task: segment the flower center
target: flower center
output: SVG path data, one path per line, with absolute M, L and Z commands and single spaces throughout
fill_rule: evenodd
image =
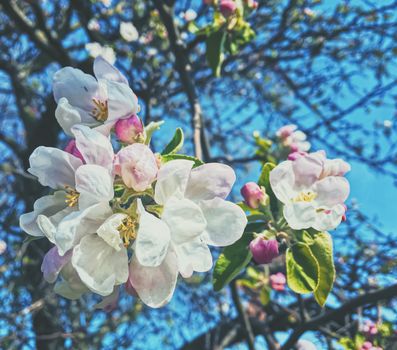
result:
M 66 203 L 69 207 L 73 207 L 77 205 L 80 194 L 80 193 L 71 187 L 66 185 L 65 188 L 67 193 L 65 197 L 65 201 Z
M 119 225 L 118 230 L 123 241 L 124 246 L 127 247 L 131 244 L 129 243 L 136 238 L 136 221 L 135 221 L 130 217 L 126 217 L 128 218 L 124 219 L 120 226 Z
M 92 99 L 92 100 L 95 106 L 94 107 L 91 113 L 92 116 L 98 121 L 103 122 L 107 120 L 108 118 L 108 105 L 107 101 L 101 101 L 95 98 Z
M 301 191 L 293 200 L 293 202 L 311 202 L 317 197 L 317 193 L 316 193 L 312 191 Z

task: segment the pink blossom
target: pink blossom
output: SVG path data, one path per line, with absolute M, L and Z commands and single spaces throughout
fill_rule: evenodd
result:
M 362 331 L 368 335 L 372 336 L 378 333 L 378 329 L 376 324 L 373 322 L 369 320 L 367 320 L 364 324 L 362 328 Z
M 241 193 L 244 199 L 246 204 L 251 208 L 255 209 L 259 207 L 260 204 L 265 204 L 263 205 L 267 204 L 265 203 L 268 198 L 268 197 L 264 189 L 263 189 L 253 182 L 247 182 L 241 189 Z
M 283 213 L 284 217 L 291 228 L 297 230 L 302 229 L 306 229 L 311 227 L 319 231 L 324 231 L 334 229 L 339 225 L 346 211 L 344 203 L 348 196 L 350 190 L 349 183 L 342 175 L 350 169 L 350 165 L 340 159 L 327 159 L 325 153 L 321 151 L 301 156 L 294 160 L 288 160 L 281 163 L 270 172 L 270 183 L 273 191 L 277 198 L 284 204 Z
M 220 11 L 225 18 L 228 18 L 233 15 L 236 11 L 237 10 L 237 6 L 235 2 L 231 0 L 221 0 L 220 5 L 219 4 Z
M 270 275 L 270 284 L 272 289 L 278 291 L 284 291 L 285 289 L 286 282 L 286 278 L 284 274 L 280 272 L 278 272 L 278 273 Z
M 70 140 L 64 150 L 64 151 L 69 153 L 80 159 L 84 164 L 85 162 L 84 158 L 82 155 L 78 148 L 77 149 L 76 141 L 77 140 L 74 139 Z
M 5 243 L 3 240 L 0 240 L 0 255 L 1 255 L 6 251 L 7 247 L 6 241 Z
M 253 240 L 250 244 L 250 249 L 254 260 L 259 264 L 267 264 L 271 263 L 273 259 L 279 255 L 278 244 L 277 240 L 273 239 L 267 240 L 260 236 Z
M 306 134 L 299 130 L 297 130 L 297 126 L 293 124 L 289 124 L 284 126 L 277 130 L 276 135 L 280 140 L 283 146 L 290 149 L 290 153 L 301 152 L 306 152 L 311 148 L 310 142 L 306 141 L 307 137 Z
M 258 8 L 258 4 L 259 5 L 257 1 L 253 0 L 245 0 L 246 3 L 248 8 L 253 9 L 253 10 Z
M 125 119 L 121 119 L 116 122 L 115 127 L 115 131 L 117 138 L 121 141 L 125 143 L 131 144 L 136 142 L 140 142 L 144 141 L 145 135 L 145 131 L 142 122 L 138 116 L 135 114 Z
M 158 168 L 156 158 L 148 146 L 139 143 L 135 143 L 120 150 L 115 159 L 115 173 L 120 176 L 121 176 L 126 186 L 140 192 L 145 190 L 150 187 L 150 186 L 156 178 Z
M 360 349 L 361 350 L 384 350 L 380 347 L 375 346 L 369 341 L 365 341 L 367 342 L 364 342 Z

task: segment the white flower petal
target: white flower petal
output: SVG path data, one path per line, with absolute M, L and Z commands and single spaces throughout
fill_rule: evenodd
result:
M 293 229 L 299 230 L 300 229 L 305 229 L 313 226 L 313 224 L 316 219 L 316 211 L 314 207 L 313 208 L 313 203 L 307 202 L 297 202 L 295 203 L 291 203 L 284 206 L 283 214 L 289 226 Z
M 283 203 L 285 204 L 290 202 L 291 198 L 294 198 L 297 194 L 294 188 L 294 184 L 295 180 L 293 169 L 291 161 L 284 161 L 275 167 L 270 173 L 270 183 L 272 190 L 277 198 Z
M 76 189 L 80 194 L 78 201 L 80 210 L 83 210 L 91 206 L 100 202 L 109 202 L 114 197 L 113 183 L 113 179 L 108 170 L 98 165 L 91 164 L 83 165 L 76 170 Z
M 228 196 L 236 179 L 235 171 L 227 165 L 218 163 L 208 163 L 192 169 L 185 193 L 185 197 L 195 201 L 202 200 L 208 200 L 217 197 L 224 199 Z
M 72 251 L 66 252 L 68 253 L 60 257 L 58 250 L 56 246 L 54 246 L 47 252 L 43 259 L 41 267 L 41 271 L 43 272 L 43 276 L 46 281 L 50 283 L 54 283 L 63 267 L 70 261 L 72 255 Z
M 318 151 L 299 158 L 292 162 L 292 166 L 295 176 L 295 184 L 298 186 L 302 186 L 306 187 L 310 186 L 319 179 L 321 174 L 323 170 L 323 166 L 326 158 L 324 152 Z
M 68 186 L 74 187 L 75 183 L 75 177 L 74 175 L 77 168 L 82 165 L 82 161 L 78 158 L 68 153 L 56 148 L 40 146 L 34 150 L 29 159 L 30 167 L 28 170 L 30 173 L 38 177 L 38 181 L 44 186 L 48 186 L 54 189 L 59 189 Z
M 113 292 L 114 286 L 126 282 L 128 277 L 128 256 L 126 248 L 117 251 L 110 246 L 101 238 L 95 234 L 91 234 L 83 237 L 78 245 L 75 246 L 73 250 L 72 263 L 80 278 L 87 287 L 94 292 L 103 296 L 109 295 Z
M 313 187 L 313 191 L 318 194 L 315 201 L 320 206 L 326 206 L 330 207 L 337 204 L 342 204 L 348 197 L 350 190 L 349 183 L 346 178 L 337 176 L 330 176 L 316 182 Z
M 177 259 L 175 253 L 170 250 L 163 260 L 162 264 L 156 267 L 147 267 L 140 265 L 135 256 L 133 256 L 130 266 L 130 281 L 143 303 L 153 308 L 158 308 L 164 305 L 170 301 L 173 295 L 175 289 L 178 273 Z
M 84 159 L 87 164 L 94 164 L 99 165 L 111 171 L 114 155 L 113 147 L 108 137 L 105 136 L 101 133 L 86 126 L 81 125 L 77 125 L 71 129 L 76 139 L 76 145 L 78 149 L 83 156 Z
M 35 201 L 33 207 L 33 211 L 28 213 L 22 214 L 19 221 L 21 229 L 25 231 L 28 234 L 34 236 L 45 236 L 37 224 L 37 217 L 41 214 L 48 216 L 52 216 L 66 207 L 65 198 L 65 191 L 58 191 L 51 195 L 44 196 Z
M 183 160 L 174 160 L 162 165 L 157 175 L 157 181 L 155 189 L 155 201 L 159 204 L 163 204 L 172 196 L 176 196 L 183 199 L 190 173 L 194 163 L 193 161 Z
M 165 204 L 161 219 L 166 222 L 171 232 L 171 241 L 177 244 L 188 242 L 202 234 L 206 227 L 207 223 L 202 211 L 198 205 L 187 199 L 179 199 L 176 197 L 171 197 Z
M 64 254 L 75 245 L 86 235 L 95 233 L 101 225 L 108 217 L 112 215 L 112 211 L 107 203 L 100 203 L 81 211 L 77 211 L 73 212 L 64 218 L 59 224 L 56 230 L 54 237 L 55 244 L 57 245 L 60 255 Z
M 135 254 L 140 264 L 144 266 L 159 266 L 162 262 L 167 252 L 170 241 L 170 230 L 166 223 L 146 211 L 143 206 L 141 200 L 138 200 L 138 212 L 140 216 L 139 221 L 139 227 L 135 245 Z
M 55 214 L 51 216 L 46 216 L 48 215 L 42 214 L 38 215 L 36 222 L 39 228 L 44 234 L 51 243 L 55 244 L 55 236 L 57 228 L 59 224 L 64 218 L 76 210 L 70 207 L 66 207 Z
M 98 228 L 97 233 L 99 237 L 100 237 L 108 244 L 116 250 L 119 251 L 123 248 L 123 242 L 120 236 L 120 232 L 118 231 L 118 227 L 122 224 L 123 220 L 127 218 L 127 214 L 117 213 L 111 216 Z
M 111 121 L 119 119 L 126 118 L 138 112 L 138 100 L 136 96 L 128 85 L 128 84 L 121 83 L 114 81 L 100 80 L 101 84 L 104 81 L 107 87 L 108 97 L 108 120 Z
M 70 105 L 66 98 L 63 97 L 58 101 L 58 105 L 55 112 L 55 116 L 59 124 L 67 135 L 71 136 L 73 135 L 71 129 L 75 124 L 79 124 L 82 122 L 81 117 L 77 109 Z
M 190 278 L 194 271 L 199 272 L 204 272 L 209 271 L 212 267 L 213 263 L 212 256 L 210 250 L 207 245 L 198 238 L 191 242 L 180 244 L 182 245 L 175 245 L 175 251 L 177 255 L 178 263 L 178 267 L 179 271 L 184 278 Z
M 326 231 L 334 229 L 341 223 L 342 217 L 345 213 L 345 207 L 340 204 L 335 205 L 335 206 L 327 208 L 327 207 L 317 213 L 315 222 L 313 223 L 312 227 L 319 231 Z
M 128 86 L 128 81 L 127 79 L 120 71 L 101 56 L 99 56 L 95 58 L 93 68 L 94 73 L 95 77 L 99 80 L 101 79 L 118 82 L 120 83 L 127 84 Z
M 205 243 L 215 246 L 227 246 L 232 244 L 239 239 L 240 239 L 247 224 L 247 219 L 243 210 L 235 204 L 215 197 L 213 200 L 205 201 L 201 201 L 199 204 L 207 221 L 207 226 L 202 237 Z
M 53 87 L 54 97 L 57 103 L 63 97 L 65 97 L 71 105 L 77 109 L 82 119 L 87 121 L 91 120 L 95 121 L 91 114 L 94 107 L 93 99 L 106 100 L 107 96 L 104 95 L 104 91 L 100 88 L 96 79 L 91 75 L 83 73 L 81 70 L 70 67 L 65 67 L 55 73 L 53 79 Z

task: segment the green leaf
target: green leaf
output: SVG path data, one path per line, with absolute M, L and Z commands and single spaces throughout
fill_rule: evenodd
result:
M 165 154 L 167 155 L 162 155 L 161 160 L 165 163 L 169 161 L 179 159 L 183 159 L 190 160 L 194 162 L 194 167 L 196 167 L 205 164 L 200 159 L 190 156 L 179 154 Z
M 163 155 L 175 153 L 179 151 L 183 146 L 184 141 L 184 137 L 183 132 L 181 128 L 177 128 L 174 135 L 172 139 L 165 148 L 162 152 L 161 155 Z
M 266 192 L 269 196 L 270 200 L 270 207 L 272 212 L 274 216 L 277 216 L 278 206 L 278 201 L 272 190 L 270 183 L 270 172 L 277 166 L 274 164 L 269 162 L 264 164 L 258 183 L 259 186 L 263 186 L 265 188 Z
M 287 279 L 289 287 L 295 292 L 301 294 L 313 292 L 317 289 L 319 278 L 319 264 L 307 244 L 299 242 L 287 249 L 286 254 Z
M 221 72 L 221 67 L 224 59 L 224 55 L 223 50 L 226 37 L 226 32 L 221 29 L 217 31 L 210 34 L 209 35 L 206 40 L 206 55 L 207 61 L 213 72 L 216 77 L 219 77 Z
M 266 191 L 271 190 L 270 181 L 270 172 L 275 168 L 275 164 L 271 163 L 267 163 L 263 165 L 262 171 L 260 177 L 258 181 L 258 185 L 261 186 L 265 187 Z
M 145 143 L 147 146 L 150 142 L 152 137 L 152 135 L 155 131 L 159 130 L 164 121 L 160 121 L 156 122 L 150 122 L 145 128 L 146 138 Z
M 335 269 L 333 259 L 333 254 L 332 239 L 329 233 L 325 232 L 319 232 L 314 238 L 314 243 L 309 246 L 318 263 L 320 268 L 319 283 L 317 288 L 314 293 L 314 296 L 318 304 L 323 307 L 329 294 L 332 289 L 335 277 Z
M 232 245 L 225 248 L 219 257 L 215 265 L 213 273 L 213 285 L 215 291 L 220 291 L 223 287 L 229 283 L 247 266 L 251 259 L 252 255 L 248 247 L 249 244 L 254 237 L 253 234 L 245 232 L 239 240 Z
M 298 231 L 294 231 L 295 236 L 298 241 L 306 244 L 311 245 L 315 242 L 312 236 L 308 231 L 304 230 L 300 230 Z

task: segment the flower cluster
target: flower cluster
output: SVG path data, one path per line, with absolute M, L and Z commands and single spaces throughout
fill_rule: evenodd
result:
M 236 243 L 233 249 L 249 249 L 249 253 L 243 265 L 252 262 L 256 273 L 260 275 L 264 265 L 269 264 L 285 253 L 287 278 L 281 272 L 271 275 L 269 267 L 264 269 L 270 288 L 283 292 L 287 281 L 291 290 L 301 294 L 313 292 L 317 302 L 323 306 L 332 287 L 335 274 L 332 239 L 328 231 L 336 229 L 342 221 L 346 220 L 346 201 L 350 191 L 349 183 L 344 176 L 350 169 L 350 165 L 341 159 L 328 159 L 324 151 L 308 153 L 310 145 L 306 140 L 306 135 L 294 125 L 286 125 L 276 132 L 277 139 L 282 141 L 282 148 L 277 142 L 275 148 L 271 139 L 262 139 L 257 132 L 254 137 L 259 149 L 256 154 L 264 164 L 258 183 L 248 182 L 241 189 L 241 194 L 245 201 L 239 204 L 247 212 L 249 224 L 246 230 L 251 236 Z M 220 267 L 215 270 L 215 281 L 228 279 L 224 276 L 217 276 L 218 272 L 225 273 L 226 269 Z M 289 147 L 287 154 L 283 147 Z M 282 264 L 282 258 L 276 261 Z
M 179 274 L 186 279 L 195 272 L 209 271 L 213 264 L 210 246 L 226 246 L 232 244 L 242 236 L 247 220 L 243 210 L 226 199 L 235 181 L 234 171 L 228 166 L 215 163 L 197 165 L 198 160 L 163 158 L 153 153 L 149 146 L 149 134 L 136 114 L 139 110 L 138 101 L 123 75 L 100 56 L 94 63 L 95 78 L 71 67 L 63 68 L 55 74 L 53 86 L 57 103 L 56 118 L 66 133 L 72 137 L 65 150 L 49 147 L 39 147 L 31 154 L 29 171 L 42 185 L 51 188 L 51 193 L 38 199 L 34 204 L 33 211 L 20 216 L 20 225 L 29 235 L 46 238 L 54 245 L 43 258 L 42 269 L 45 280 L 55 284 L 54 291 L 68 299 L 75 299 L 90 291 L 105 297 L 100 307 L 107 308 L 115 306 L 121 284 L 131 294 L 137 294 L 144 303 L 152 307 L 159 307 L 171 300 Z M 111 141 L 113 129 L 121 147 L 115 150 Z

